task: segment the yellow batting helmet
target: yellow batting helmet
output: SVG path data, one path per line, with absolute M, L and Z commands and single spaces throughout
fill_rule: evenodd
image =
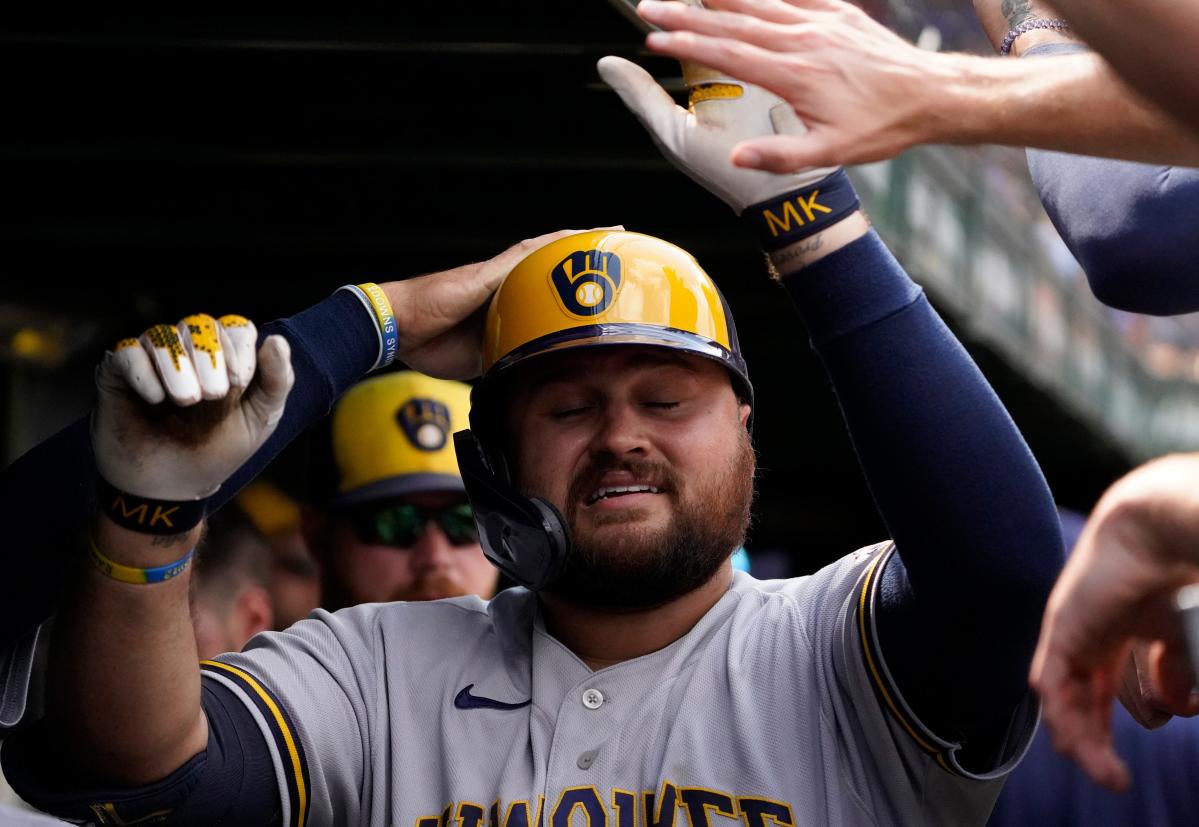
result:
M 470 403 L 470 387 L 460 382 L 434 379 L 411 370 L 369 378 L 353 386 L 335 405 L 332 422 L 333 455 L 339 472 L 338 489 L 330 504 L 343 505 L 416 493 L 464 490 L 455 455 L 452 433 L 467 426 Z
M 476 401 L 493 379 L 531 356 L 572 348 L 624 344 L 657 346 L 686 351 L 717 361 L 730 371 L 739 394 L 749 401 L 752 391 L 730 312 L 719 290 L 691 255 L 679 247 L 652 236 L 623 231 L 590 231 L 562 238 L 533 252 L 514 268 L 494 295 L 488 310 L 483 347 L 483 379 Z

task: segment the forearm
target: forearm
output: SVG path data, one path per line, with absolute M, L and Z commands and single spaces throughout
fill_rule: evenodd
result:
M 1138 313 L 1172 315 L 1199 310 L 1199 279 L 1194 278 L 1194 262 L 1199 253 L 1199 236 L 1192 230 L 1199 219 L 1199 169 L 1160 166 L 1034 150 L 1028 152 L 1029 170 L 1041 200 L 1058 233 L 1081 266 L 1097 299 L 1110 306 Z
M 1032 60 L 1015 60 L 955 54 L 930 55 L 930 77 L 939 83 L 926 83 L 913 92 L 922 96 L 926 110 L 924 143 L 976 144 L 995 143 L 1155 163 L 1199 165 L 1199 139 L 1129 89 L 1103 59 L 1093 54 L 1062 55 Z
M 1061 541 L 1053 502 L 1043 478 L 1017 429 L 974 363 L 875 235 L 871 234 L 783 279 L 830 377 L 857 454 L 877 506 L 899 550 L 901 565 L 888 573 L 880 614 L 880 635 L 892 672 L 905 696 L 926 722 L 943 732 L 958 731 L 1020 698 L 1043 607 L 1061 562 Z
M 163 583 L 130 584 L 108 577 L 80 555 L 77 585 L 71 599 L 65 601 L 56 619 L 47 690 L 47 717 L 57 740 L 79 768 L 116 783 L 139 784 L 161 779 L 203 750 L 207 742 L 207 724 L 200 705 L 200 676 L 188 601 L 189 570 Z M 133 533 L 99 516 L 94 529 L 95 545 L 111 560 L 140 569 L 161 566 L 180 558 L 199 541 L 200 528 L 166 539 Z
M 1199 42 L 1199 7 L 1194 2 L 1173 0 L 1053 0 L 1053 6 L 1071 25 L 1077 34 L 1105 56 L 1128 82 L 1146 96 L 1155 100 L 1195 129 L 1199 126 L 1199 61 L 1194 46 Z

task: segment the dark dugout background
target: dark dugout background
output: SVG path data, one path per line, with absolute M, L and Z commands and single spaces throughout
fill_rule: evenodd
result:
M 91 399 L 91 370 L 106 344 L 158 321 L 172 321 L 190 312 L 241 312 L 262 321 L 297 312 L 347 282 L 404 278 L 490 256 L 518 239 L 558 228 L 615 224 L 664 237 L 692 251 L 719 283 L 734 309 L 757 392 L 756 437 L 761 459 L 759 515 L 750 550 L 784 549 L 802 571 L 884 536 L 824 376 L 783 293 L 767 279 L 761 255 L 726 207 L 662 161 L 642 129 L 598 79 L 594 61 L 608 52 L 638 59 L 678 92 L 678 65 L 640 53 L 640 34 L 604 1 L 489 3 L 472 1 L 418 6 L 407 3 L 309 6 L 56 10 L 10 14 L 0 33 L 0 70 L 5 78 L 0 134 L 0 387 L 6 461 L 86 411 Z M 990 352 L 970 347 L 1035 450 L 1061 503 L 1082 511 L 1128 465 L 1127 458 Z

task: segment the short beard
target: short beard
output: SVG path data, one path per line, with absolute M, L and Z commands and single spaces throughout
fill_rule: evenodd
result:
M 578 533 L 574 505 L 567 519 L 573 546 L 563 572 L 546 591 L 567 601 L 599 611 L 624 612 L 643 610 L 664 605 L 706 584 L 745 539 L 751 519 L 754 496 L 755 456 L 748 434 L 742 430 L 737 451 L 720 474 L 713 476 L 683 502 L 678 502 L 679 486 L 668 476 L 656 479 L 655 484 L 665 484 L 666 496 L 676 497 L 677 509 L 668 527 L 657 535 L 626 535 L 619 544 L 607 543 Z M 644 473 L 653 471 L 635 463 L 614 462 L 601 468 L 588 468 L 572 486 L 571 504 L 580 502 L 576 492 L 582 479 L 596 478 L 605 471 L 615 469 L 630 470 L 642 480 Z

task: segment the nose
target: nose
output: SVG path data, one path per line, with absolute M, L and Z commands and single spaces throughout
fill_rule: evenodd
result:
M 427 520 L 425 525 L 415 544 L 411 548 L 413 570 L 419 572 L 428 572 L 448 569 L 453 559 L 453 548 L 441 528 L 432 520 Z
M 612 403 L 604 407 L 597 431 L 592 441 L 591 449 L 593 454 L 608 454 L 617 458 L 623 458 L 631 456 L 645 456 L 650 448 L 644 422 L 633 405 Z

